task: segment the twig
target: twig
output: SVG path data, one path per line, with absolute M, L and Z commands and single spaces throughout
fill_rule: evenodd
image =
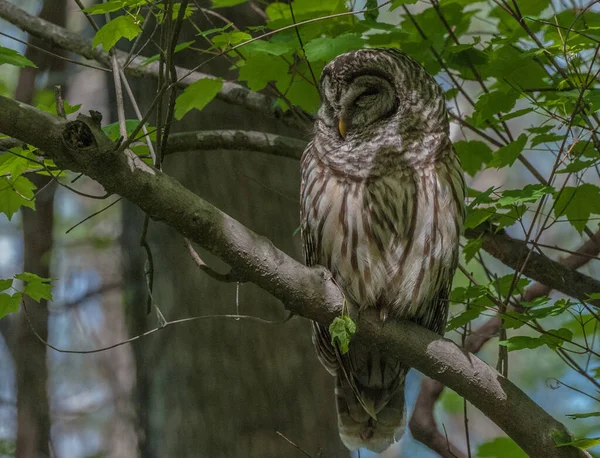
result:
M 307 457 L 312 458 L 312 456 L 284 435 L 281 432 L 277 431 L 276 430 L 276 434 L 277 434 L 294 447 L 301 452 Z
M 221 282 L 238 282 L 239 280 L 233 275 L 232 271 L 226 274 L 222 274 L 215 271 L 208 266 L 201 258 L 194 248 L 190 240 L 184 237 L 184 243 L 192 259 L 198 267 L 210 277 Z

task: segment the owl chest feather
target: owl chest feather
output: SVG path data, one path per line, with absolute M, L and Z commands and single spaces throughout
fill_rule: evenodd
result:
M 373 307 L 385 307 L 390 314 L 398 318 L 417 316 L 422 305 L 431 301 L 437 292 L 450 281 L 456 265 L 458 242 L 461 230 L 462 214 L 460 174 L 453 173 L 452 165 L 442 163 L 416 169 L 401 170 L 370 180 L 352 179 L 315 166 L 313 173 L 305 173 L 304 193 L 314 194 L 309 199 L 302 199 L 305 227 L 314 243 L 313 248 L 316 262 L 329 268 L 349 302 L 360 308 Z

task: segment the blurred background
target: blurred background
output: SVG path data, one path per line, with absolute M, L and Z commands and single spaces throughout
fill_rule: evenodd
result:
M 152 254 L 154 271 L 153 300 L 167 321 L 194 316 L 239 313 L 281 323 L 287 316 L 280 303 L 253 285 L 217 282 L 199 271 L 186 250 L 181 236 L 161 223 L 149 222 L 146 236 L 144 216 L 135 206 L 114 196 L 96 200 L 79 196 L 36 174 L 37 210 L 24 209 L 9 220 L 0 214 L 0 279 L 25 271 L 56 279 L 53 302 L 28 302 L 29 318 L 22 311 L 0 320 L 0 456 L 14 456 L 18 440 L 22 457 L 92 458 L 167 457 L 350 457 L 338 438 L 333 393 L 333 380 L 317 361 L 311 342 L 309 321 L 296 317 L 285 323 L 268 324 L 212 318 L 175 325 L 128 344 L 97 353 L 65 353 L 43 346 L 37 335 L 62 350 L 86 351 L 108 346 L 158 327 L 157 310 L 147 313 L 147 254 L 139 241 L 146 240 Z M 189 152 L 167 157 L 163 168 L 195 192 L 299 260 L 301 256 L 298 228 L 299 165 L 295 160 L 230 152 L 211 154 Z M 0 66 L 0 93 L 42 107 L 54 102 L 54 85 L 61 84 L 67 101 L 85 113 L 91 109 L 101 112 L 104 123 L 115 123 L 112 77 L 107 73 L 70 63 L 27 46 L 27 42 L 49 48 L 0 19 L 0 45 L 18 50 L 37 64 L 38 69 Z M 600 435 L 599 419 L 570 420 L 564 413 L 595 411 L 599 405 L 585 393 L 594 393 L 592 386 L 570 371 L 553 352 L 545 347 L 510 354 L 510 378 L 540 405 L 569 427 L 578 437 Z M 233 129 L 259 130 L 294 136 L 298 133 L 241 108 L 214 101 L 204 110 L 185 117 L 176 130 Z M 492 422 L 468 405 L 469 428 L 473 457 L 521 457 Z M 18 7 L 90 38 L 94 34 L 74 3 L 65 0 L 21 1 Z M 464 400 L 447 388 L 434 412 L 439 426 L 465 452 Z M 531 179 L 519 165 L 506 169 L 481 172 L 469 185 L 482 191 L 493 185 L 519 189 Z M 438 456 L 407 434 L 380 457 L 431 457 Z M 574 250 L 581 242 L 567 225 L 557 224 L 544 235 L 544 242 Z M 261 25 L 265 19 L 248 3 L 226 11 L 228 19 L 238 24 Z M 130 80 L 142 112 L 149 106 L 156 90 L 154 80 Z M 421 375 L 412 370 L 407 381 L 408 416 L 420 389 Z M 202 71 L 235 79 L 227 60 L 213 60 Z M 103 188 L 82 176 L 76 183 L 78 191 L 102 197 Z M 493 339 L 479 355 L 494 366 L 497 358 L 497 339 Z M 533 158 L 534 166 L 545 175 L 553 165 L 540 155 Z M 223 273 L 228 267 L 200 249 L 203 260 Z M 599 278 L 598 262 L 590 262 L 582 271 Z M 493 259 L 486 260 L 500 275 L 511 271 Z M 510 125 L 516 133 L 536 120 L 520 120 Z M 193 67 L 192 54 L 180 53 L 180 65 Z M 480 31 L 490 25 L 475 21 L 473 28 Z M 203 17 L 198 22 L 207 28 L 215 25 Z M 508 231 L 517 239 L 523 235 L 519 228 Z M 460 342 L 460 335 L 454 331 L 447 336 Z M 576 390 L 554 383 L 556 377 Z M 378 456 L 362 450 L 361 458 Z M 458 128 L 453 138 L 462 138 Z

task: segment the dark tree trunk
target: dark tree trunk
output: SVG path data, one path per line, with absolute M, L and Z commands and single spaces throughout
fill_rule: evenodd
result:
M 47 377 L 46 348 L 36 337 L 35 332 L 46 341 L 48 332 L 47 325 L 48 320 L 47 303 L 42 299 L 39 304 L 27 297 L 24 302 L 28 312 L 28 317 L 22 309 L 16 319 L 13 353 L 16 367 L 17 399 L 17 431 L 16 458 L 37 458 L 41 455 L 50 456 L 50 424 L 48 400 L 46 387 Z M 24 208 L 22 212 L 22 219 L 24 243 L 24 271 L 34 273 L 42 277 L 50 277 L 50 259 L 52 248 L 54 184 L 49 182 L 51 178 L 32 174 L 29 178 L 41 192 L 36 197 L 36 211 Z M 64 61 L 40 52 L 32 47 L 27 47 L 26 56 L 36 64 L 38 68 L 26 67 L 21 70 L 15 96 L 17 100 L 31 104 L 34 96 L 36 76 L 42 71 L 49 71 L 51 76 L 64 71 Z M 64 27 L 66 21 L 65 0 L 46 0 L 39 17 Z M 31 36 L 28 43 L 48 48 L 49 47 Z M 52 49 L 57 54 L 60 50 Z
M 304 455 L 276 433 L 283 434 L 312 456 L 344 457 L 349 455 L 338 439 L 332 379 L 319 364 L 311 343 L 309 321 L 296 317 L 283 324 L 262 324 L 252 321 L 210 318 L 175 326 L 136 343 L 140 424 L 145 430 L 144 457 L 278 458 Z M 258 155 L 224 152 L 219 154 L 186 153 L 167 157 L 163 168 L 197 193 L 259 233 L 269 237 L 278 247 L 301 259 L 299 234 L 294 235 L 299 224 L 298 208 L 299 174 L 297 162 Z M 192 316 L 236 313 L 236 284 L 219 283 L 199 271 L 185 250 L 182 237 L 162 224 L 151 222 L 149 236 L 155 263 L 154 301 L 169 320 Z M 157 324 L 154 313 L 145 317 L 145 285 L 142 272 L 145 256 L 139 245 L 142 216 L 130 205 L 124 205 L 124 250 L 129 259 L 126 272 L 132 332 L 137 334 Z M 180 130 L 233 129 L 259 130 L 303 136 L 301 132 L 282 131 L 271 121 L 239 108 L 214 100 L 204 111 L 187 115 Z M 239 285 L 239 313 L 277 321 L 285 319 L 286 315 L 280 303 L 253 285 Z M 237 24 L 259 23 L 262 19 L 248 6 L 227 11 L 227 16 Z M 226 60 L 200 69 L 233 78 Z M 224 272 L 228 267 L 201 251 L 204 261 Z M 146 103 L 152 96 L 145 81 L 137 90 L 145 92 Z M 180 64 L 191 68 L 199 61 L 197 55 Z

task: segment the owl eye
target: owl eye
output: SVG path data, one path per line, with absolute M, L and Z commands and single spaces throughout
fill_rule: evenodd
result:
M 359 97 L 369 96 L 376 95 L 380 92 L 378 88 L 371 86 L 372 87 L 368 87 Z
M 357 97 L 355 101 L 355 104 L 360 105 L 368 104 L 372 98 L 380 93 L 379 89 L 375 87 L 369 87 Z

